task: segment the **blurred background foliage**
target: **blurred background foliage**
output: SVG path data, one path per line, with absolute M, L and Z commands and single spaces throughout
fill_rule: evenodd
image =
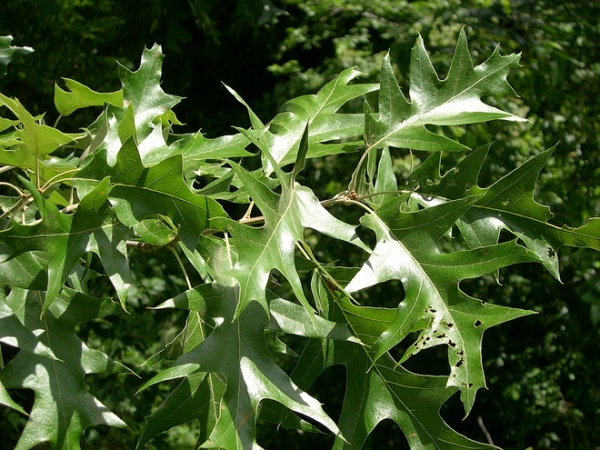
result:
M 494 141 L 480 184 L 485 186 L 543 149 L 557 146 L 538 183 L 537 199 L 553 207 L 555 224 L 582 225 L 591 216 L 600 216 L 600 4 L 592 0 L 426 0 L 227 0 L 6 0 L 0 4 L 0 35 L 13 35 L 13 45 L 34 47 L 35 53 L 12 61 L 6 77 L 0 79 L 0 91 L 21 101 L 32 113 L 46 113 L 46 121 L 53 124 L 57 114 L 52 103 L 54 85 L 62 76 L 73 78 L 101 92 L 120 88 L 115 61 L 131 69 L 136 68 L 143 48 L 159 42 L 166 54 L 163 70 L 163 90 L 188 98 L 175 110 L 186 132 L 200 129 L 210 137 L 230 133 L 232 126 L 249 126 L 245 109 L 228 94 L 221 81 L 237 90 L 263 120 L 268 121 L 287 99 L 315 91 L 346 67 L 358 67 L 365 81 L 376 81 L 383 56 L 390 50 L 400 84 L 406 87 L 410 49 L 420 33 L 442 78 L 447 71 L 460 28 L 466 29 L 474 62 L 479 64 L 500 44 L 502 53 L 522 52 L 522 67 L 509 77 L 519 97 L 488 100 L 530 119 L 525 125 L 502 122 L 451 129 L 452 133 L 472 148 Z M 489 440 L 506 449 L 592 449 L 600 447 L 600 326 L 600 264 L 592 251 L 562 251 L 561 285 L 539 266 L 520 266 L 502 272 L 500 285 L 492 277 L 465 284 L 464 289 L 495 303 L 534 310 L 540 313 L 490 330 L 483 344 L 489 391 L 480 395 L 471 416 L 464 421 L 457 398 L 441 411 L 448 422 L 474 439 Z M 173 338 L 186 317 L 145 310 L 183 288 L 184 281 L 167 251 L 132 259 L 139 282 L 131 313 L 82 327 L 81 333 L 90 343 L 130 366 L 138 366 Z M 132 448 L 143 427 L 143 417 L 160 402 L 169 386 L 134 396 L 140 381 L 130 376 L 105 379 L 89 377 L 90 388 L 132 427 L 133 435 L 121 430 L 90 429 L 82 446 L 92 449 Z M 345 189 L 354 166 L 339 158 L 312 161 L 305 172 L 306 182 L 324 198 Z M 324 435 L 301 435 L 267 427 L 259 430 L 259 440 L 265 448 L 329 448 L 332 440 Z M 317 393 L 334 419 L 340 413 L 344 372 L 329 371 L 318 381 Z M 148 448 L 191 448 L 195 442 L 196 424 L 188 424 L 152 442 Z M 395 425 L 383 422 L 367 442 L 366 448 L 400 448 L 407 443 Z M 12 448 L 25 419 L 4 408 L 0 412 L 0 448 Z M 410 370 L 426 373 L 447 373 L 444 358 L 433 350 L 410 362 Z M 395 165 L 400 180 L 409 173 L 411 162 L 424 156 L 394 151 Z M 71 131 L 90 123 L 95 113 L 86 111 L 60 121 L 60 126 Z M 325 240 L 315 242 L 323 258 L 336 253 Z M 157 368 L 137 367 L 137 372 L 147 379 Z M 106 293 L 107 286 L 98 280 L 98 293 Z M 369 301 L 379 302 L 375 291 Z

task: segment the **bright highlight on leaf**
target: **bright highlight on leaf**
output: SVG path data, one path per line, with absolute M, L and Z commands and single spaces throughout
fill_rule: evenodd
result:
M 6 75 L 7 69 L 8 64 L 17 56 L 31 54 L 34 50 L 30 47 L 25 46 L 23 47 L 18 47 L 10 45 L 14 37 L 10 36 L 0 36 L 0 76 Z
M 172 257 L 185 285 L 172 299 L 151 299 L 152 314 L 177 309 L 187 311 L 181 331 L 142 365 L 157 372 L 140 383 L 139 391 L 172 387 L 162 404 L 150 414 L 136 448 L 143 448 L 159 434 L 192 420 L 199 423 L 197 448 L 260 449 L 257 427 L 265 423 L 306 433 L 329 433 L 335 449 L 360 449 L 379 423 L 389 418 L 398 425 L 412 449 L 496 448 L 461 435 L 444 421 L 439 410 L 457 392 L 468 416 L 480 390 L 486 386 L 481 346 L 487 329 L 533 312 L 494 304 L 493 298 L 474 298 L 466 283 L 518 264 L 539 263 L 559 279 L 558 252 L 563 245 L 600 250 L 600 218 L 593 218 L 580 228 L 550 225 L 551 210 L 534 199 L 535 182 L 553 151 L 547 149 L 486 187 L 479 177 L 490 146 L 471 150 L 446 128 L 495 120 L 525 120 L 483 101 L 494 96 L 514 95 L 507 81 L 509 70 L 518 67 L 519 55 L 502 56 L 497 48 L 484 63 L 474 66 L 462 31 L 447 76 L 440 79 L 419 37 L 411 55 L 408 93 L 401 92 L 388 54 L 383 60 L 380 84 L 360 83 L 358 71 L 347 69 L 316 93 L 289 100 L 272 120 L 264 122 L 232 88 L 226 88 L 248 111 L 251 127 L 210 139 L 201 132 L 175 134 L 179 122 L 173 110 L 182 98 L 163 92 L 160 83 L 163 55 L 158 44 L 144 51 L 138 70 L 119 69 L 123 90 L 101 94 L 73 80 L 64 79 L 68 92 L 56 85 L 55 100 L 59 114 L 66 116 L 91 105 L 105 109 L 85 133 L 63 133 L 32 114 L 17 100 L 0 93 L 0 103 L 11 117 L 0 117 L 0 163 L 7 174 L 0 205 L 0 343 L 20 350 L 15 358 L 0 362 L 0 404 L 29 418 L 16 448 L 25 450 L 44 443 L 60 449 L 78 449 L 86 428 L 100 425 L 127 427 L 86 387 L 85 376 L 131 372 L 122 364 L 86 344 L 78 335 L 81 323 L 131 311 L 131 295 L 136 288 L 132 260 L 146 258 L 146 252 Z M 313 384 L 332 366 L 343 366 L 345 387 L 341 416 L 332 418 L 313 392 Z M 303 177 L 318 164 L 337 164 L 346 169 L 349 188 L 326 200 Z M 444 375 L 416 374 L 406 369 L 416 355 L 442 345 L 448 366 Z M 397 157 L 414 150 L 432 153 L 402 181 L 395 170 Z M 12 389 L 33 390 L 33 406 L 20 405 Z M 446 152 L 464 152 L 444 174 L 440 170 Z M 114 299 L 94 296 L 96 282 L 105 280 Z M 7 40 L 0 40 L 0 63 L 6 53 Z M 377 93 L 377 109 L 364 98 Z M 323 158 L 312 168 L 309 159 Z M 356 99 L 365 106 L 356 112 Z

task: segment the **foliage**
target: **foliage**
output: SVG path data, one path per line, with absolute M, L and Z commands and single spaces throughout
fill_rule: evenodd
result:
M 92 350 L 77 335 L 79 324 L 129 310 L 136 279 L 129 268 L 148 251 L 171 252 L 186 279 L 185 287 L 155 308 L 184 310 L 188 316 L 181 332 L 143 364 L 157 367 L 158 374 L 140 384 L 140 392 L 180 379 L 163 403 L 150 414 L 137 446 L 141 448 L 162 432 L 195 419 L 200 423 L 198 446 L 213 448 L 258 448 L 256 425 L 264 422 L 308 433 L 332 433 L 335 448 L 360 448 L 380 422 L 389 419 L 397 423 L 411 448 L 494 448 L 467 438 L 446 424 L 439 411 L 458 392 L 466 416 L 472 411 L 479 390 L 486 387 L 482 357 L 484 331 L 533 312 L 475 299 L 467 283 L 519 263 L 539 263 L 559 279 L 558 252 L 563 245 L 600 250 L 600 220 L 593 218 L 579 228 L 553 226 L 549 209 L 534 201 L 535 180 L 553 151 L 546 149 L 486 187 L 479 178 L 489 146 L 479 147 L 460 159 L 454 154 L 470 150 L 446 129 L 499 119 L 516 123 L 524 119 L 487 101 L 488 97 L 513 95 L 506 76 L 518 65 L 519 55 L 502 56 L 497 48 L 485 62 L 474 66 L 462 31 L 447 76 L 440 80 L 420 38 L 411 51 L 408 96 L 399 87 L 389 56 L 384 57 L 379 84 L 354 82 L 359 72 L 347 69 L 316 93 L 291 99 L 271 121 L 265 124 L 235 90 L 228 89 L 247 109 L 252 127 L 212 139 L 198 133 L 177 134 L 173 131 L 180 123 L 172 110 L 182 99 L 164 92 L 160 84 L 163 55 L 158 45 L 144 51 L 138 70 L 120 67 L 122 91 L 100 93 L 67 78 L 66 90 L 56 86 L 56 109 L 66 116 L 81 108 L 106 104 L 100 116 L 81 133 L 62 132 L 27 111 L 19 101 L 2 94 L 0 101 L 12 118 L 3 118 L 0 159 L 4 165 L 0 273 L 2 283 L 0 343 L 20 350 L 0 371 L 0 402 L 29 417 L 16 448 L 26 449 L 48 441 L 56 448 L 79 448 L 84 428 L 96 425 L 126 426 L 85 387 L 86 376 L 132 371 L 100 350 Z M 346 190 L 323 200 L 303 180 L 307 160 L 342 154 L 356 162 Z M 312 393 L 319 376 L 336 364 L 345 367 L 347 383 L 341 414 L 335 421 Z M 419 374 L 405 368 L 420 352 L 440 347 L 446 350 L 444 374 Z M 419 154 L 405 180 L 394 172 L 393 155 L 406 155 Z M 35 397 L 29 410 L 14 400 L 12 389 L 33 389 Z M 319 242 L 326 237 L 336 242 L 340 252 L 329 259 L 319 255 Z M 377 290 L 391 281 L 397 284 L 384 295 L 392 299 L 393 307 L 384 307 Z M 334 208 L 350 209 L 357 217 L 354 223 L 335 217 Z M 354 101 L 365 101 L 362 114 L 346 106 Z M 97 287 L 98 280 L 111 282 L 110 296 Z M 376 111 L 367 99 L 378 93 Z

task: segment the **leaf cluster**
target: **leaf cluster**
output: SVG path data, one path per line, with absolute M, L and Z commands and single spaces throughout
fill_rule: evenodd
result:
M 502 56 L 497 48 L 484 63 L 473 65 L 464 31 L 460 33 L 448 74 L 440 78 L 420 38 L 410 53 L 409 89 L 405 95 L 394 75 L 389 55 L 384 58 L 379 83 L 358 83 L 359 72 L 348 68 L 314 94 L 288 100 L 273 119 L 265 123 L 234 89 L 226 88 L 248 111 L 251 126 L 213 139 L 201 133 L 176 133 L 181 123 L 172 109 L 183 99 L 165 92 L 160 85 L 163 55 L 158 45 L 144 51 L 138 70 L 118 67 L 123 89 L 103 94 L 69 78 L 55 88 L 55 107 L 63 117 L 90 106 L 103 108 L 96 120 L 79 133 L 64 133 L 28 112 L 19 101 L 0 93 L 0 162 L 2 169 L 0 252 L 0 343 L 20 350 L 11 361 L 0 361 L 0 403 L 29 417 L 16 448 L 27 449 L 48 441 L 56 448 L 79 448 L 82 431 L 95 425 L 127 426 L 86 388 L 85 376 L 135 371 L 83 343 L 77 333 L 79 324 L 129 310 L 128 300 L 136 286 L 129 262 L 151 250 L 173 253 L 187 282 L 184 290 L 155 308 L 185 310 L 188 320 L 178 336 L 143 364 L 162 368 L 157 375 L 141 383 L 140 392 L 178 379 L 165 400 L 149 417 L 138 443 L 139 449 L 163 431 L 195 419 L 200 423 L 198 448 L 258 448 L 256 425 L 265 422 L 307 433 L 331 433 L 335 448 L 360 448 L 379 423 L 389 418 L 399 426 L 411 448 L 494 448 L 457 433 L 441 418 L 440 409 L 457 392 L 466 416 L 472 411 L 478 391 L 486 387 L 482 357 L 482 341 L 485 330 L 533 312 L 500 306 L 470 294 L 463 284 L 516 264 L 539 263 L 559 280 L 558 253 L 562 246 L 600 249 L 600 220 L 593 218 L 580 228 L 550 225 L 551 211 L 534 200 L 535 181 L 553 149 L 543 151 L 487 187 L 478 180 L 490 146 L 471 150 L 447 132 L 448 127 L 502 120 L 516 123 L 524 119 L 487 101 L 490 97 L 514 95 L 506 77 L 518 65 L 519 55 Z M 320 199 L 303 178 L 307 160 L 325 159 L 333 154 L 356 161 L 346 189 L 329 198 Z M 346 388 L 340 417 L 335 421 L 311 391 L 316 379 L 333 365 L 346 368 Z M 404 367 L 413 356 L 434 347 L 445 348 L 447 373 L 443 375 L 417 374 Z M 402 180 L 394 169 L 395 155 L 410 156 L 414 151 L 426 156 Z M 319 240 L 325 237 L 339 243 L 340 255 L 325 260 L 319 254 Z M 33 390 L 34 404 L 27 410 L 10 396 L 12 388 Z M 99 296 L 92 286 L 99 277 L 111 282 L 113 296 Z M 445 172 L 440 171 L 445 154 L 467 154 Z M 343 220 L 332 213 L 336 207 L 354 212 L 356 220 Z M 381 287 L 393 280 L 398 288 L 382 293 Z M 356 264 L 340 264 L 351 253 Z M 347 106 L 361 100 L 362 112 Z M 365 99 L 377 94 L 377 105 Z

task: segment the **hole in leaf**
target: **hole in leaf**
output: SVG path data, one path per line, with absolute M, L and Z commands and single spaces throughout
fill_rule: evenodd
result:
M 375 248 L 374 247 L 377 241 L 375 233 L 370 229 L 366 228 L 362 226 L 359 226 L 356 228 L 356 232 L 359 238 L 367 245 L 371 248 Z
M 401 365 L 406 369 L 415 373 L 430 375 L 448 375 L 449 368 L 448 361 L 448 347 L 445 345 L 436 345 L 436 346 L 422 350 L 418 353 L 412 356 Z
M 511 232 L 503 228 L 500 232 L 498 240 L 499 243 L 502 243 L 512 241 L 515 237 Z
M 405 291 L 401 281 L 397 280 L 388 280 L 388 281 L 381 283 L 359 292 L 353 294 L 354 298 L 362 305 L 389 308 L 397 308 L 400 303 L 405 299 Z
M 304 240 L 312 249 L 314 255 L 321 264 L 328 265 L 333 265 L 341 267 L 360 267 L 367 258 L 367 253 L 354 245 L 341 240 L 330 237 L 308 228 L 304 233 Z M 298 256 L 303 259 L 307 259 L 299 252 L 297 252 Z
M 474 326 L 477 327 L 481 326 L 482 324 L 482 322 L 478 319 L 474 322 Z
M 8 364 L 19 352 L 21 350 L 17 347 L 14 347 L 4 343 L 0 343 L 0 347 L 2 358 L 4 365 Z

